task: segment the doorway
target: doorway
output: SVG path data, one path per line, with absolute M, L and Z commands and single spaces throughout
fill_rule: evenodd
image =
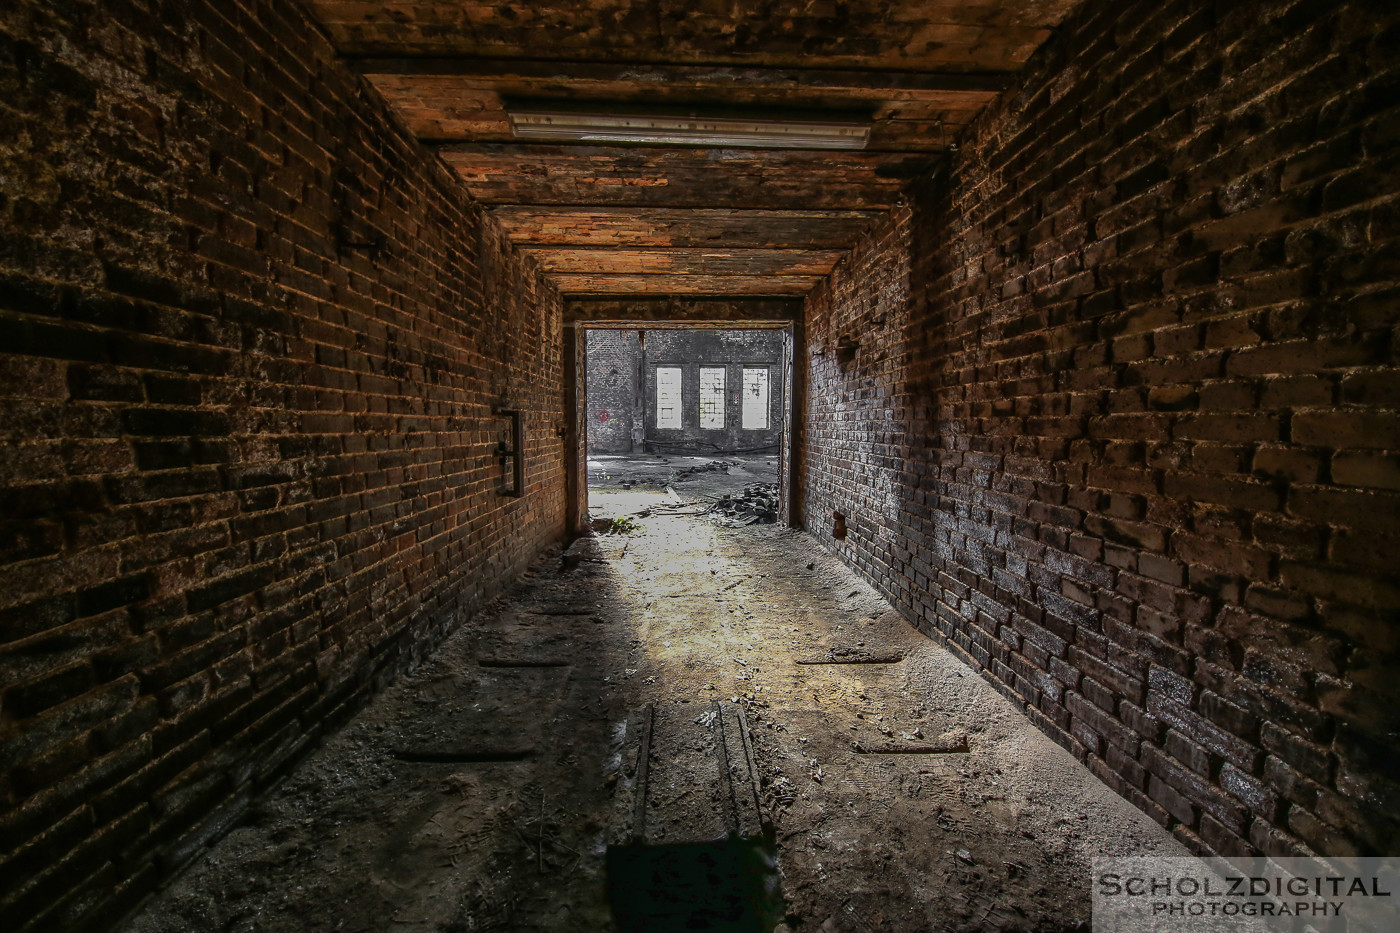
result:
M 582 453 L 581 514 L 597 528 L 625 527 L 629 518 L 660 509 L 712 514 L 716 521 L 742 524 L 790 522 L 789 461 L 794 404 L 792 383 L 793 335 L 791 324 L 706 326 L 649 323 L 638 325 L 585 326 L 579 338 L 577 434 Z

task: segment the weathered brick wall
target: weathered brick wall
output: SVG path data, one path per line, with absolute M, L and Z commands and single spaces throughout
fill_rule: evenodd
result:
M 448 171 L 397 128 L 290 0 L 13 2 L 0 11 L 0 273 L 0 722 L 0 924 L 6 931 L 101 929 L 211 838 L 327 725 L 495 593 L 564 530 L 560 303 L 466 198 Z M 505 406 L 527 412 L 528 495 L 501 497 L 502 471 L 491 450 L 506 425 L 491 412 Z
M 783 368 L 784 336 L 781 331 L 769 329 L 675 329 L 646 331 L 644 361 L 644 398 L 646 450 L 661 452 L 708 454 L 727 452 L 778 452 L 782 432 L 784 403 Z M 676 366 L 682 369 L 682 428 L 666 429 L 656 427 L 656 367 Z M 768 427 L 761 429 L 743 429 L 741 391 L 744 368 L 767 368 L 769 372 Z M 700 427 L 700 370 L 703 366 L 725 369 L 724 427 L 720 429 Z
M 904 540 L 902 500 L 908 487 L 908 403 L 905 382 L 908 365 L 905 336 L 910 326 L 911 207 L 903 202 L 881 221 L 808 299 L 806 325 L 809 388 L 798 456 L 804 481 L 801 509 L 804 527 L 823 536 L 847 561 L 874 580 L 888 580 L 893 573 L 893 550 Z M 832 534 L 839 517 L 845 533 Z
M 808 303 L 811 394 L 805 476 L 808 527 L 828 534 L 831 511 L 847 511 L 848 538 L 836 545 L 926 631 L 948 639 L 1024 705 L 1028 715 L 1116 789 L 1191 844 L 1225 852 L 1393 852 L 1400 830 L 1397 520 L 1400 504 L 1400 377 L 1396 369 L 1400 218 L 1395 152 L 1400 118 L 1399 14 L 1393 3 L 1089 2 L 1031 62 L 1025 80 L 975 123 L 946 172 L 916 192 L 912 216 L 880 231 Z M 851 332 L 860 340 L 844 371 L 832 348 Z M 866 463 L 852 456 L 885 445 L 894 455 Z
M 637 404 L 639 365 L 639 332 L 635 330 L 611 329 L 589 329 L 586 333 L 587 364 L 586 371 L 587 425 L 587 440 L 589 453 L 628 454 L 634 450 L 634 426 L 640 435 L 640 420 L 634 425 L 634 417 L 640 418 Z

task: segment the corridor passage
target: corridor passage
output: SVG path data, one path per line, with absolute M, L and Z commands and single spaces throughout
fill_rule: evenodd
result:
M 1095 854 L 1185 854 L 1167 833 L 1116 795 L 1035 728 L 975 672 L 912 627 L 808 535 L 770 524 L 716 521 L 704 495 L 626 490 L 633 508 L 597 489 L 592 503 L 628 533 L 599 533 L 543 560 L 518 588 L 448 640 L 428 662 L 378 696 L 129 925 L 126 933 L 466 931 L 605 931 L 619 928 L 609 898 L 608 849 L 635 814 L 618 796 L 638 785 L 626 722 L 652 705 L 644 843 L 708 842 L 725 831 L 706 792 L 715 782 L 710 729 L 721 709 L 742 709 L 756 772 L 763 852 L 777 852 L 771 903 L 736 919 L 719 910 L 650 925 L 653 930 L 908 931 L 1087 929 L 1089 865 Z M 670 892 L 614 889 L 615 903 L 625 915 L 629 900 L 694 898 L 696 892 Z

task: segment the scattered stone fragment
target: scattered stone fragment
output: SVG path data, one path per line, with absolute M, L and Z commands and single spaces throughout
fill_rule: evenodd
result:
M 764 483 L 745 486 L 740 496 L 725 495 L 716 500 L 709 509 L 713 521 L 730 526 L 742 526 L 758 523 L 765 524 L 777 522 L 778 498 L 777 485 Z

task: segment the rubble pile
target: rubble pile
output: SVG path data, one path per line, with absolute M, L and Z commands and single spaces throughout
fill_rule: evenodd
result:
M 730 467 L 740 465 L 738 461 L 713 460 L 706 463 L 681 469 L 676 472 L 677 477 L 695 476 L 707 473 L 720 472 L 727 473 Z
M 713 520 L 726 525 L 741 526 L 759 523 L 773 523 L 777 521 L 778 507 L 778 485 L 761 483 L 745 486 L 741 495 L 736 496 L 726 495 L 717 499 L 708 510 Z

